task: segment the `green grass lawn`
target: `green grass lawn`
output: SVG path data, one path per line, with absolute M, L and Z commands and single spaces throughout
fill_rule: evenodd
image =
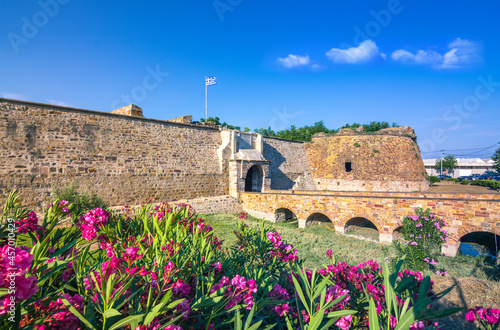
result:
M 396 251 L 391 245 L 381 244 L 354 237 L 359 236 L 372 239 L 378 239 L 376 231 L 368 228 L 360 228 L 349 233 L 351 235 L 343 235 L 336 233 L 332 225 L 328 223 L 323 223 L 302 229 L 297 228 L 297 223 L 277 223 L 273 225 L 285 241 L 296 247 L 300 258 L 306 259 L 305 265 L 309 268 L 320 268 L 329 261 L 324 254 L 331 248 L 338 261 L 343 261 L 353 266 L 371 259 L 381 263 L 385 255 L 389 257 L 396 257 Z M 440 257 L 440 266 L 445 268 L 449 275 L 459 277 L 467 277 L 471 276 L 483 280 L 500 281 L 500 270 L 498 266 L 486 263 L 483 259 L 459 255 L 455 257 Z M 238 215 L 226 214 L 201 215 L 214 229 L 217 236 L 224 241 L 224 246 L 229 246 L 235 243 L 234 226 L 239 220 Z M 250 217 L 244 222 L 251 227 L 258 228 L 262 220 Z
M 425 275 L 430 275 L 434 283 L 435 292 L 439 292 L 457 283 L 457 286 L 439 303 L 444 307 L 466 307 L 463 311 L 439 321 L 444 329 L 476 329 L 464 319 L 468 308 L 479 306 L 500 308 L 500 266 L 493 264 L 489 264 L 483 259 L 459 255 L 455 257 L 440 257 L 440 266 L 448 272 L 448 276 L 442 277 L 429 272 L 424 272 Z M 284 240 L 296 247 L 300 258 L 306 259 L 305 265 L 308 269 L 321 268 L 330 261 L 324 256 L 330 248 L 336 257 L 337 261 L 343 261 L 353 266 L 371 259 L 380 263 L 384 260 L 384 256 L 395 257 L 397 251 L 391 246 L 360 239 L 354 236 L 361 236 L 378 240 L 378 233 L 372 229 L 362 228 L 357 228 L 350 232 L 351 235 L 342 235 L 335 232 L 333 225 L 326 223 L 315 225 L 302 229 L 298 228 L 296 223 L 279 223 L 273 224 Z M 224 241 L 223 245 L 228 247 L 235 243 L 234 226 L 239 220 L 238 215 L 224 214 L 214 214 L 210 215 L 201 215 L 214 229 L 217 236 Z M 261 220 L 249 216 L 249 220 L 244 220 L 249 227 L 260 228 Z

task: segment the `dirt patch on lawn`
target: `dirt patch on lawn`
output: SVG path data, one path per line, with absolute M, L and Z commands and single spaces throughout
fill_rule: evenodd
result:
M 448 184 L 443 184 L 437 183 L 429 188 L 427 192 L 436 193 L 460 193 L 483 194 L 499 194 L 499 192 L 493 189 L 486 187 L 471 185 L 463 185 L 459 183 Z
M 492 308 L 500 308 L 500 282 L 488 281 L 470 277 L 447 277 L 433 276 L 432 279 L 434 282 L 434 292 L 438 293 L 455 284 L 458 283 L 451 292 L 439 301 L 439 305 L 445 308 L 466 306 L 464 310 L 456 314 L 443 319 L 439 321 L 444 327 L 444 329 L 477 329 L 474 325 L 465 320 L 465 315 L 469 308 L 473 308 L 476 306 L 480 306 Z

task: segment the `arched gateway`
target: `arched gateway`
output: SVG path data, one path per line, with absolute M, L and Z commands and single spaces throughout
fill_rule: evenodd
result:
M 245 180 L 245 191 L 250 192 L 260 192 L 262 191 L 263 183 L 263 171 L 261 166 L 259 165 L 255 165 L 251 166 L 247 173 Z

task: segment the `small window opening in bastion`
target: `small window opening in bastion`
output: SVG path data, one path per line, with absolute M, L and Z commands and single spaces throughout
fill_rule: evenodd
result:
M 346 162 L 345 164 L 345 168 L 346 172 L 351 172 L 352 170 L 352 163 L 350 162 Z

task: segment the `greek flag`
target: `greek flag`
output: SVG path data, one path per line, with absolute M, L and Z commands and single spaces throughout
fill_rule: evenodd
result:
M 216 77 L 207 77 L 205 78 L 206 86 L 215 85 L 216 83 Z

